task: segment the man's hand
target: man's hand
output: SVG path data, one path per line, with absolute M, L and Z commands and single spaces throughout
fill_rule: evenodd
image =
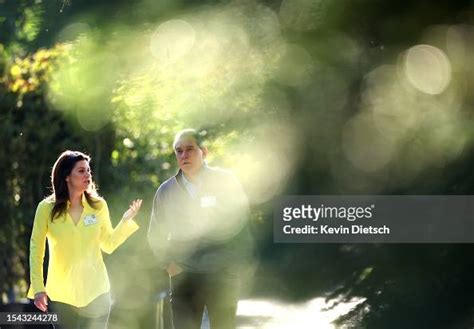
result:
M 128 220 L 134 218 L 137 214 L 141 206 L 142 202 L 141 198 L 136 200 L 134 200 L 130 205 L 128 210 L 124 213 L 122 217 L 124 220 Z
M 39 309 L 44 312 L 47 312 L 48 300 L 46 292 L 41 292 L 36 294 L 35 293 L 34 305 Z
M 171 262 L 166 268 L 167 271 L 170 277 L 172 277 L 179 274 L 179 273 L 183 272 L 183 268 L 178 265 L 174 262 Z

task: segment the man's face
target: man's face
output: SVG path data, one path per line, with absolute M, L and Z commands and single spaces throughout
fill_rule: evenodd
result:
M 191 177 L 195 175 L 199 170 L 203 164 L 205 158 L 207 154 L 207 148 L 199 148 L 194 139 L 187 137 L 183 137 L 178 140 L 175 146 L 175 153 L 179 167 L 187 176 Z

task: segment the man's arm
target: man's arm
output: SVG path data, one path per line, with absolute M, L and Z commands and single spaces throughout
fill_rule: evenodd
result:
M 237 267 L 244 269 L 250 266 L 254 257 L 254 241 L 251 234 L 249 226 L 250 212 L 249 202 L 246 194 L 242 186 L 237 178 L 233 173 L 229 173 L 227 181 L 227 189 L 226 193 L 229 199 L 229 205 L 228 207 L 230 211 L 229 216 L 227 216 L 227 220 L 232 220 L 236 222 L 236 231 L 234 237 L 228 241 L 232 256 L 230 254 L 229 257 Z
M 168 258 L 169 257 L 168 252 L 169 238 L 168 240 L 169 233 L 168 224 L 165 215 L 164 205 L 163 198 L 163 190 L 161 186 L 157 191 L 154 198 L 149 227 L 147 236 L 150 248 L 153 252 L 158 263 L 161 268 L 166 268 L 169 263 Z

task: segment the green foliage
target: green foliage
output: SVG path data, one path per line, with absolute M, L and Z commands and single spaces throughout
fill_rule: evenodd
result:
M 44 5 L 41 1 L 27 0 L 21 0 L 17 1 L 6 1 L 6 3 L 2 3 L 2 11 L 0 15 L 0 34 L 2 37 L 0 43 L 7 46 L 5 50 L 12 55 L 24 55 L 28 47 L 37 37 L 42 27 L 44 12 Z
M 40 6 L 36 5 L 31 7 L 25 8 L 23 14 L 23 19 L 16 22 L 16 29 L 15 29 L 18 33 L 17 38 L 24 41 L 29 42 L 33 41 L 36 37 L 41 27 L 41 17 L 43 13 Z
M 48 194 L 49 170 L 58 153 L 69 147 L 92 154 L 94 175 L 110 205 L 113 218 L 117 218 L 134 196 L 146 199 L 141 220 L 145 228 L 154 189 L 177 170 L 171 145 L 175 131 L 193 125 L 208 136 L 211 163 L 235 169 L 255 206 L 253 228 L 257 233 L 262 261 L 254 293 L 293 300 L 306 300 L 318 295 L 342 302 L 361 297 L 364 301 L 337 323 L 352 328 L 445 328 L 467 319 L 472 312 L 471 247 L 447 245 L 275 245 L 271 235 L 271 200 L 277 194 L 434 193 L 472 194 L 474 183 L 472 148 L 474 137 L 472 126 L 472 27 L 456 26 L 432 28 L 434 24 L 452 24 L 445 16 L 460 17 L 466 13 L 467 1 L 433 6 L 427 12 L 418 0 L 406 5 L 388 1 L 382 9 L 375 1 L 294 1 L 239 1 L 228 3 L 209 1 L 201 8 L 197 2 L 147 1 L 115 4 L 87 1 L 71 1 L 62 14 L 48 2 L 27 1 L 9 2 L 0 19 L 0 175 L 0 263 L 0 293 L 12 290 L 15 285 L 26 289 L 28 241 L 36 203 Z M 417 54 L 436 54 L 444 60 L 439 80 L 447 82 L 444 90 L 435 95 L 427 74 L 414 74 L 406 52 L 417 43 L 433 45 Z M 141 230 L 135 244 L 144 250 L 145 230 Z M 55 30 L 44 39 L 46 24 Z M 404 21 L 399 28 L 394 26 L 400 17 Z M 94 14 L 82 15 L 89 7 Z M 131 256 L 136 263 L 141 253 Z
M 37 90 L 41 87 L 44 88 L 46 81 L 50 80 L 50 75 L 54 68 L 54 64 L 58 59 L 58 58 L 66 56 L 66 47 L 60 44 L 51 49 L 40 49 L 32 55 L 24 58 L 16 57 L 12 65 L 8 67 L 8 73 L 6 76 L 6 84 L 9 91 L 16 94 L 18 99 L 21 100 L 23 96 L 29 93 L 41 93 L 45 91 Z

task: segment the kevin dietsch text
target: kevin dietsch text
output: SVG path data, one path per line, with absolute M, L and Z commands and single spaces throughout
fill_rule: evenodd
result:
M 285 225 L 283 228 L 283 233 L 291 235 L 311 234 L 316 235 L 354 235 L 358 234 L 367 235 L 386 235 L 390 234 L 390 228 L 385 225 L 379 227 L 371 226 L 356 225 L 352 225 L 348 227 L 341 225 L 339 227 L 335 227 L 327 225 L 323 225 L 315 226 L 307 224 L 302 227 L 293 227 L 290 225 Z
M 298 221 L 298 225 L 294 226 L 289 224 L 283 226 L 283 233 L 287 235 L 381 235 L 386 235 L 390 234 L 390 228 L 385 225 L 381 226 L 376 226 L 372 225 L 375 209 L 374 205 L 364 207 L 338 206 L 326 206 L 322 204 L 316 208 L 311 205 L 301 205 L 297 207 L 287 207 L 283 208 L 283 222 Z M 341 220 L 345 221 L 346 225 L 338 225 Z M 351 225 L 347 225 L 347 222 L 351 222 Z M 308 223 L 303 226 L 303 222 Z M 314 224 L 319 221 L 318 225 Z

